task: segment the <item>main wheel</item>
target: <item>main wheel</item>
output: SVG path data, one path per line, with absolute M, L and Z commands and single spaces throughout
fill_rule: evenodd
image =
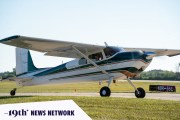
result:
M 17 93 L 16 92 L 15 90 L 11 90 L 10 93 L 11 96 L 13 96 Z
M 135 90 L 135 95 L 137 98 L 144 98 L 146 93 L 145 93 L 145 90 L 143 88 L 137 88 L 137 90 Z M 139 90 L 137 91 L 137 90 Z M 139 91 L 139 92 L 138 92 Z
M 100 96 L 103 97 L 109 97 L 111 95 L 111 91 L 110 88 L 105 86 L 106 87 L 102 87 L 100 90 Z

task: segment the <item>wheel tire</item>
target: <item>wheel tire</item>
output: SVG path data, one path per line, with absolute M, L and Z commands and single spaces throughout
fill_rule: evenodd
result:
M 15 90 L 11 90 L 10 93 L 11 96 L 13 96 L 17 93 L 16 92 Z
M 138 89 L 136 90 L 135 91 L 135 96 L 138 98 L 144 98 L 146 94 L 144 89 L 142 88 L 136 88 Z M 139 95 L 137 91 L 137 90 L 139 91 Z
M 106 87 L 102 87 L 100 90 L 100 96 L 103 97 L 109 97 L 111 95 L 111 91 L 110 88 L 105 86 Z

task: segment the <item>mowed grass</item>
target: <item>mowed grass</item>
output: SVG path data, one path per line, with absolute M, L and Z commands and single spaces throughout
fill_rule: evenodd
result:
M 93 120 L 179 120 L 180 118 L 180 101 L 174 101 L 154 100 L 149 99 L 123 98 L 114 98 L 88 97 L 72 97 L 52 96 L 18 96 L 12 97 L 8 96 L 10 97 L 0 97 L 0 104 L 15 103 L 32 102 L 43 101 L 64 100 L 71 99 L 75 101 Z
M 64 92 L 99 92 L 100 88 L 104 86 L 107 86 L 107 84 L 105 81 L 100 85 L 99 86 L 99 82 L 91 82 L 77 83 L 61 84 L 45 85 L 29 86 L 21 87 L 17 87 L 15 82 L 10 81 L 6 81 L 4 82 L 0 82 L 0 93 L 7 93 L 14 88 L 18 88 L 17 91 L 17 92 L 22 93 L 44 93 L 51 92 L 55 93 Z M 149 92 L 149 85 L 175 85 L 176 87 L 176 93 L 180 93 L 180 82 L 149 82 L 133 81 L 136 87 L 140 87 L 144 88 L 146 92 Z M 116 84 L 112 83 L 110 87 L 112 92 L 134 92 L 134 89 L 129 84 L 127 81 L 118 81 Z
M 142 120 L 180 120 L 180 101 L 157 100 L 147 99 L 125 98 L 115 98 L 109 97 L 111 98 L 91 97 L 81 97 L 47 96 L 13 96 L 15 97 L 7 96 L 0 96 L 0 104 L 22 103 L 27 102 L 47 101 L 72 99 L 94 120 L 135 120 L 133 119 Z M 90 92 L 99 92 L 99 89 L 104 86 L 107 86 L 107 83 L 105 82 L 101 85 L 97 82 L 90 82 L 86 83 L 79 83 L 65 84 L 49 85 L 33 86 L 18 88 L 17 92 L 30 92 L 34 93 L 47 92 L 76 92 Z M 171 85 L 175 85 L 177 92 L 175 93 L 180 93 L 180 83 L 178 82 L 141 82 L 133 82 L 138 87 L 143 87 L 149 93 L 149 84 Z M 120 81 L 115 84 L 111 84 L 111 88 L 112 92 L 134 92 L 134 89 L 129 85 L 127 81 Z M 7 82 L 0 82 L 0 93 L 9 93 L 10 90 L 17 87 L 15 83 L 9 81 Z

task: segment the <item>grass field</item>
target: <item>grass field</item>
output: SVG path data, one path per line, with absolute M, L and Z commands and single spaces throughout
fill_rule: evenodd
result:
M 93 120 L 135 120 L 133 119 L 142 120 L 179 120 L 180 118 L 180 102 L 178 101 L 166 101 L 160 100 L 142 99 L 138 99 L 134 98 L 130 99 L 124 98 L 114 98 L 88 97 L 74 97 L 50 96 L 52 97 L 46 96 L 16 96 L 14 97 L 0 97 L 0 104 L 13 103 L 32 102 L 43 101 L 62 100 L 67 99 L 71 99 L 75 101 Z
M 51 96 L 16 96 L 12 97 L 8 96 L 0 96 L 0 104 L 18 103 L 29 102 L 45 101 L 60 100 L 72 99 L 94 120 L 135 120 L 133 119 L 142 120 L 179 120 L 180 118 L 180 101 L 157 100 L 147 99 L 125 98 L 115 98 L 109 97 L 111 98 L 91 97 L 73 97 Z M 60 85 L 49 85 L 35 86 L 19 88 L 17 92 L 30 92 L 34 93 L 41 92 L 75 92 L 75 88 L 77 93 L 78 92 L 99 92 L 99 89 L 103 86 L 108 84 L 104 82 L 101 86 L 97 83 L 99 82 L 91 82 L 89 83 L 64 84 Z M 115 84 L 111 84 L 111 88 L 112 92 L 134 92 L 134 89 L 125 81 L 120 81 Z M 175 85 L 177 90 L 176 94 L 177 93 L 180 93 L 180 83 L 178 82 L 164 82 L 166 83 L 161 82 L 157 83 L 158 82 L 134 82 L 134 84 L 138 87 L 143 87 L 148 93 L 149 85 L 152 84 L 171 85 Z M 13 82 L 0 82 L 0 93 L 8 93 L 11 89 L 16 87 L 16 84 Z
M 75 92 L 76 89 L 76 92 L 99 92 L 100 88 L 104 86 L 107 86 L 107 83 L 105 82 L 101 85 L 100 86 L 98 82 L 87 82 L 85 83 L 80 83 L 62 84 L 48 85 L 32 86 L 28 86 L 20 88 L 18 88 L 17 92 L 24 93 L 38 93 L 45 92 L 43 93 L 50 92 L 56 92 L 54 93 L 63 92 Z M 148 91 L 149 93 L 149 85 L 159 84 L 160 85 L 175 85 L 176 87 L 176 93 L 180 93 L 180 82 L 144 82 L 134 82 L 135 86 L 139 87 L 143 87 L 147 93 Z M 134 92 L 134 89 L 129 84 L 127 81 L 118 81 L 116 84 L 112 83 L 110 87 L 112 92 Z M 12 89 L 17 87 L 15 83 L 16 82 L 12 82 L 6 81 L 8 82 L 0 82 L 0 93 L 7 93 Z

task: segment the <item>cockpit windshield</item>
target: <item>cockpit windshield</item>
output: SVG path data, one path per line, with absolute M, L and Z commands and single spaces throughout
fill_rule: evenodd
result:
M 126 51 L 122 48 L 118 47 L 106 47 L 104 50 L 104 52 L 106 56 L 106 58 L 108 58 L 112 56 L 118 52 L 122 52 Z

